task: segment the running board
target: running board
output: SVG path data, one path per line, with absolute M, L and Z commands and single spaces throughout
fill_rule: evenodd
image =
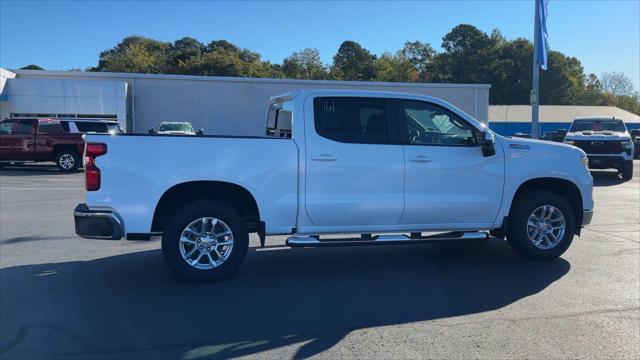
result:
M 452 233 L 445 233 L 428 236 L 410 237 L 402 234 L 398 235 L 379 235 L 370 237 L 337 239 L 330 239 L 320 240 L 319 238 L 311 236 L 293 236 L 288 238 L 286 242 L 287 246 L 294 247 L 323 247 L 346 246 L 394 245 L 430 243 L 445 241 L 458 240 L 481 240 L 489 238 L 488 232 L 454 232 Z

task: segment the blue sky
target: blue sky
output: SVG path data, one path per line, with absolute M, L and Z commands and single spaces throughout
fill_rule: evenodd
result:
M 442 37 L 457 24 L 468 23 L 488 32 L 497 27 L 508 38 L 523 37 L 532 38 L 533 29 L 533 3 L 529 1 L 435 1 L 386 2 L 380 1 L 341 2 L 335 1 L 313 2 L 242 2 L 104 1 L 89 2 L 33 1 L 0 1 L 0 67 L 15 68 L 34 63 L 52 70 L 63 70 L 75 67 L 85 68 L 97 64 L 99 52 L 112 47 L 126 35 L 137 34 L 165 41 L 171 41 L 188 35 L 206 43 L 215 39 L 224 39 L 258 52 L 267 60 L 279 62 L 292 52 L 308 47 L 319 48 L 324 62 L 329 63 L 340 43 L 345 40 L 355 40 L 375 54 L 400 49 L 406 40 L 427 41 L 439 50 Z M 580 59 L 586 72 L 622 71 L 632 79 L 636 88 L 640 85 L 640 0 L 606 1 L 568 0 L 550 0 L 548 25 L 551 48 Z

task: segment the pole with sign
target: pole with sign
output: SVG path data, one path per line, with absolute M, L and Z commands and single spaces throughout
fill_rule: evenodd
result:
M 531 137 L 536 139 L 540 136 L 539 113 L 540 92 L 539 89 L 539 75 L 540 69 L 547 70 L 547 52 L 548 48 L 547 37 L 547 29 L 546 25 L 548 0 L 535 0 L 534 33 L 533 69 L 532 84 L 532 89 L 530 93 L 530 100 L 532 111 L 532 124 Z

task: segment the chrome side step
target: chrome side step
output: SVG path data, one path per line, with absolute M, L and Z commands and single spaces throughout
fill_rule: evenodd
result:
M 323 247 L 346 246 L 394 245 L 412 244 L 429 243 L 456 240 L 478 240 L 487 239 L 490 235 L 486 232 L 454 232 L 450 233 L 445 233 L 428 236 L 424 236 L 410 237 L 403 234 L 397 235 L 378 235 L 369 237 L 336 239 L 326 239 L 322 240 L 317 237 L 309 236 L 292 236 L 287 239 L 286 244 L 291 247 Z

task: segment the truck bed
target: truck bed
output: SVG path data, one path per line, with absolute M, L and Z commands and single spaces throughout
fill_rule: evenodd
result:
M 267 224 L 269 233 L 285 233 L 290 231 L 295 222 L 297 208 L 298 152 L 294 140 L 281 138 L 226 136 L 195 136 L 181 135 L 124 134 L 120 135 L 86 135 L 86 142 L 105 143 L 108 149 L 106 154 L 96 159 L 96 165 L 102 171 L 100 190 L 87 192 L 87 206 L 113 209 L 126 220 L 124 227 L 126 233 L 143 233 L 150 232 L 155 207 L 164 192 L 177 184 L 193 181 L 208 181 L 214 179 L 242 186 L 252 194 L 259 206 L 260 216 Z

